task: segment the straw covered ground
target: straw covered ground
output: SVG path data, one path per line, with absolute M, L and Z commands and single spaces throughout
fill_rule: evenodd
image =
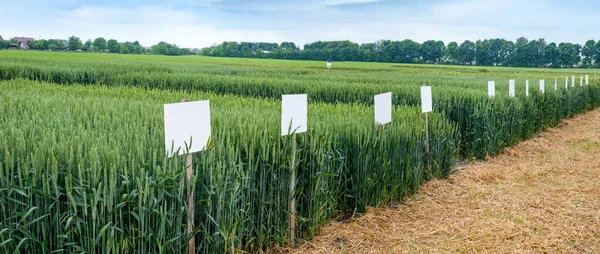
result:
M 333 222 L 324 227 L 319 237 L 294 249 L 277 251 L 299 253 L 600 253 L 600 108 L 565 121 L 555 128 L 551 128 L 531 139 L 506 149 L 502 154 L 484 161 L 457 167 L 458 171 L 446 180 L 434 180 L 424 185 L 419 193 L 405 200 L 404 204 L 382 208 L 370 208 L 367 213 L 348 222 Z

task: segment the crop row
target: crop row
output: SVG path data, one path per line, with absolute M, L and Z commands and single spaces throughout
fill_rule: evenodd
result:
M 0 83 L 0 202 L 0 252 L 49 253 L 53 251 L 98 253 L 117 252 L 162 253 L 180 253 L 187 249 L 183 158 L 165 156 L 162 105 L 185 98 L 211 101 L 213 134 L 210 149 L 194 155 L 195 231 L 197 249 L 204 253 L 224 252 L 234 250 L 254 251 L 287 241 L 288 198 L 291 151 L 289 137 L 280 137 L 280 101 L 269 99 L 255 99 L 198 92 L 176 92 L 161 90 L 146 90 L 132 87 L 66 86 L 17 79 Z M 298 135 L 297 203 L 298 225 L 296 234 L 303 238 L 313 236 L 321 225 L 331 218 L 365 211 L 367 206 L 399 201 L 408 194 L 414 192 L 425 179 L 447 176 L 454 165 L 457 137 L 456 127 L 434 112 L 430 118 L 430 155 L 424 154 L 423 119 L 418 108 L 410 107 L 394 107 L 394 121 L 382 131 L 374 125 L 372 107 L 363 105 L 333 105 L 313 101 L 309 105 L 309 132 Z

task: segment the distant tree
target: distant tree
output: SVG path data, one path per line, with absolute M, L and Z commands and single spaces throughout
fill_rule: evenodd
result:
M 119 43 L 114 39 L 109 39 L 107 43 L 107 48 L 110 53 L 119 53 L 121 48 Z
M 73 51 L 78 50 L 83 48 L 83 44 L 80 38 L 79 38 L 75 36 L 70 36 L 68 40 L 68 49 Z
M 565 43 L 560 43 L 558 48 L 560 56 L 559 57 L 559 62 L 562 67 L 565 67 L 570 68 L 579 63 L 581 59 L 580 55 L 581 47 L 579 44 Z
M 596 44 L 594 48 L 594 62 L 596 67 L 600 67 L 600 39 Z
M 424 42 L 424 43 L 420 45 L 420 53 L 423 60 L 427 63 L 433 63 L 438 62 L 440 58 L 441 59 L 443 52 L 445 48 L 444 43 L 440 41 L 429 40 Z
M 106 49 L 107 45 L 107 41 L 103 37 L 99 37 L 95 39 L 92 44 L 95 50 L 102 52 Z
M 546 48 L 544 54 L 544 61 L 548 66 L 555 67 L 560 67 L 559 60 L 560 55 L 559 50 L 556 44 L 557 43 L 551 43 L 546 46 Z
M 458 49 L 458 59 L 461 64 L 471 64 L 475 59 L 476 48 L 474 43 L 468 40 L 467 40 L 461 44 L 460 45 Z
M 88 39 L 84 44 L 82 50 L 85 51 L 90 51 L 92 48 L 92 43 L 91 39 Z
M 582 49 L 582 58 L 583 64 L 587 67 L 591 67 L 594 59 L 596 58 L 596 42 L 593 40 L 588 40 L 585 44 Z
M 444 55 L 446 61 L 452 63 L 456 63 L 458 60 L 458 49 L 459 47 L 457 42 L 450 42 L 447 46 Z
M 0 49 L 7 49 L 10 45 L 10 41 L 4 40 L 0 40 Z

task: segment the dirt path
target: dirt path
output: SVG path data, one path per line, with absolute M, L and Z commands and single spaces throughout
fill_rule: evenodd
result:
M 292 251 L 298 253 L 600 253 L 600 109 L 564 121 L 559 127 L 549 129 L 536 137 L 507 149 L 500 155 L 487 161 L 464 166 L 448 180 L 434 180 L 424 185 L 420 193 L 406 200 L 406 204 L 393 208 L 372 208 L 364 216 L 347 223 L 332 223 L 323 229 L 320 236 Z

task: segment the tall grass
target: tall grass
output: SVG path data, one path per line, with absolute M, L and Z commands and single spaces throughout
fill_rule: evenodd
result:
M 287 240 L 290 139 L 279 135 L 280 101 L 268 99 L 252 99 L 197 92 L 189 93 L 121 87 L 114 88 L 75 85 L 65 86 L 21 80 L 0 82 L 0 235 L 0 252 L 49 253 L 53 252 L 124 253 L 181 253 L 187 248 L 184 185 L 184 160 L 180 158 L 165 158 L 163 142 L 162 105 L 183 98 L 211 100 L 212 110 L 213 142 L 208 150 L 194 155 L 195 233 L 198 252 L 215 253 L 244 250 L 258 251 Z M 309 131 L 298 136 L 298 173 L 297 189 L 298 225 L 296 233 L 302 240 L 318 233 L 318 228 L 330 218 L 365 211 L 367 205 L 378 205 L 400 200 L 407 194 L 415 191 L 422 181 L 434 176 L 446 176 L 454 164 L 457 138 L 456 127 L 444 120 L 440 114 L 433 114 L 430 125 L 432 172 L 424 171 L 423 121 L 418 109 L 410 107 L 395 107 L 394 114 L 395 121 L 382 132 L 374 125 L 372 108 L 364 105 L 334 105 L 312 102 L 309 108 Z

